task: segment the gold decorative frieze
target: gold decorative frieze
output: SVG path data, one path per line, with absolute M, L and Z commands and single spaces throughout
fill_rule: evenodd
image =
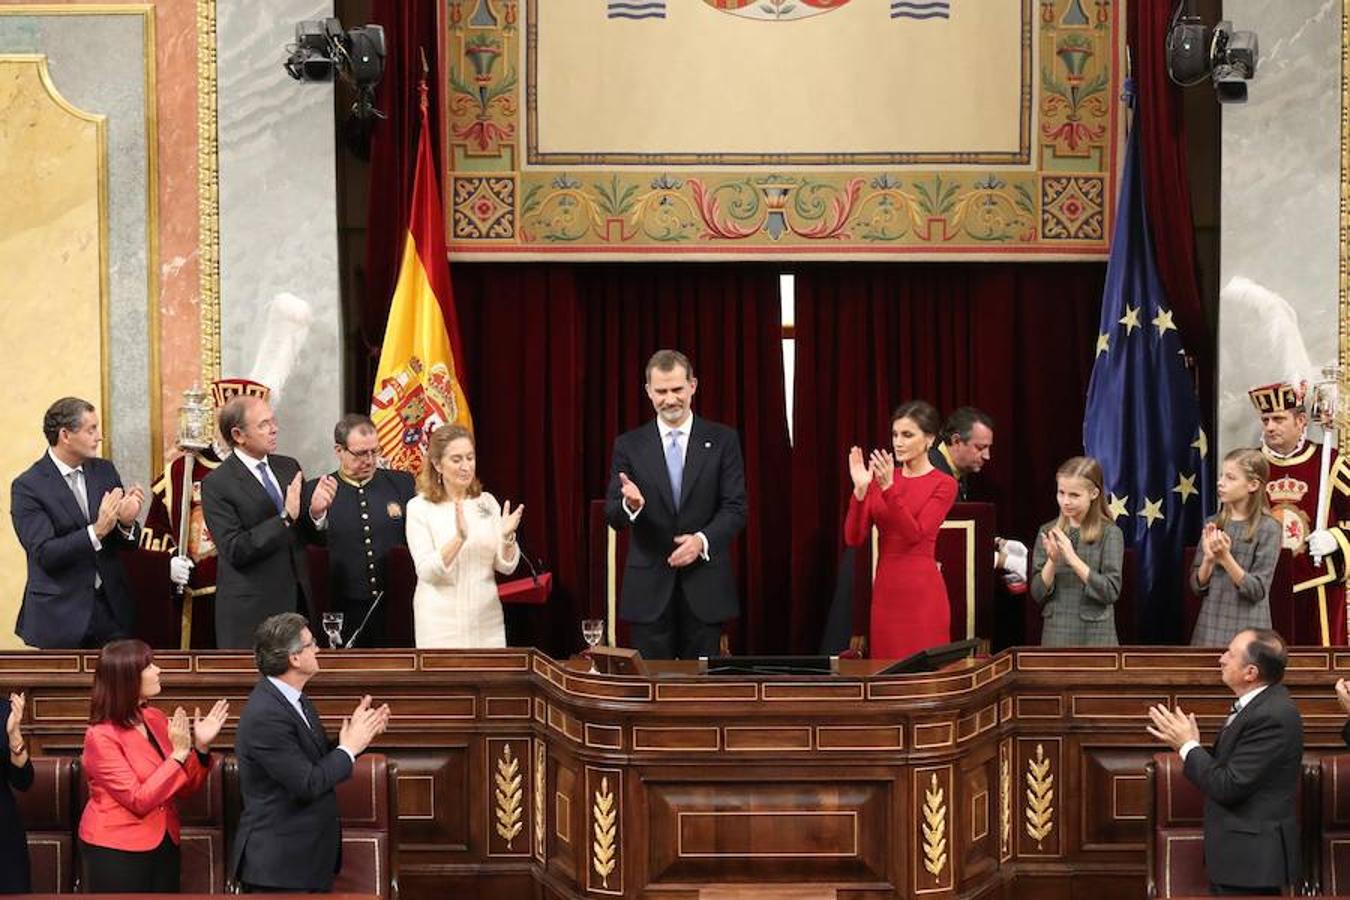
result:
M 197 20 L 198 79 L 197 92 L 198 143 L 197 148 L 198 174 L 199 295 L 200 318 L 201 380 L 205 384 L 221 376 L 219 181 L 217 99 L 216 0 L 196 0 Z
M 496 760 L 495 788 L 494 797 L 495 802 L 496 832 L 506 842 L 508 851 L 513 849 L 512 843 L 524 828 L 522 803 L 523 793 L 522 777 L 519 759 L 512 754 L 510 744 L 503 744 L 501 756 Z
M 609 785 L 609 780 L 606 776 L 601 778 L 600 787 L 594 792 L 593 821 L 594 835 L 592 864 L 594 871 L 600 878 L 604 889 L 609 890 L 609 877 L 617 865 L 617 810 L 615 804 L 615 796 Z
M 1029 837 L 1036 842 L 1038 850 L 1044 849 L 1044 842 L 1054 828 L 1054 776 L 1051 770 L 1051 760 L 1045 754 L 1043 745 L 1038 743 L 1036 747 L 1034 758 L 1028 760 L 1026 800 L 1026 830 Z
M 948 861 L 947 846 L 947 807 L 944 790 L 939 784 L 936 772 L 931 777 L 930 784 L 925 793 L 925 799 L 922 812 L 923 818 L 922 828 L 923 840 L 924 868 L 936 880 L 940 879 Z

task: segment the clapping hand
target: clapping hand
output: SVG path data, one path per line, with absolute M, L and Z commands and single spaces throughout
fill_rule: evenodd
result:
M 116 514 L 118 523 L 124 528 L 130 528 L 138 517 L 144 502 L 144 490 L 140 484 L 134 484 L 131 489 L 125 492 L 117 505 Z
M 189 720 L 184 708 L 180 706 L 176 708 L 173 715 L 168 724 L 168 729 L 174 757 L 181 763 L 186 759 L 191 746 L 192 738 Z
M 509 540 L 514 536 L 522 517 L 524 507 L 523 504 L 512 509 L 510 501 L 506 500 L 502 509 L 502 537 Z
M 619 477 L 622 501 L 631 513 L 639 510 L 646 504 L 639 487 L 623 472 L 619 472 Z
M 317 481 L 311 500 L 309 513 L 312 520 L 317 522 L 324 517 L 331 506 L 337 490 L 337 480 L 331 475 L 324 475 Z
M 883 491 L 887 490 L 892 486 L 893 482 L 895 463 L 893 455 L 889 451 L 873 450 L 871 454 L 871 469 L 879 487 Z
M 384 732 L 390 718 L 390 711 L 387 703 L 378 708 L 372 708 L 372 700 L 369 695 L 365 695 L 349 717 L 345 718 L 339 735 L 339 744 L 357 755 L 365 751 L 376 737 Z
M 192 728 L 194 747 L 199 753 L 205 753 L 227 719 L 229 706 L 227 700 L 219 699 L 205 717 L 201 716 L 199 709 L 194 709 L 194 716 Z
M 1215 537 L 1219 530 L 1213 522 L 1209 522 L 1203 527 L 1200 544 L 1204 559 L 1212 561 L 1216 554 L 1216 539 Z
M 123 496 L 123 490 L 119 487 L 106 492 L 101 499 L 94 523 L 95 531 L 100 540 L 111 532 L 118 522 L 119 509 Z
M 286 489 L 284 500 L 284 511 L 288 518 L 293 521 L 297 519 L 299 514 L 301 494 L 303 486 L 303 473 L 298 471 Z
M 700 556 L 702 549 L 702 540 L 695 534 L 681 534 L 674 537 L 676 548 L 669 556 L 667 562 L 672 568 L 681 568 L 692 563 Z
M 1339 702 L 1343 710 L 1350 715 L 1350 683 L 1343 678 L 1339 678 L 1335 686 L 1335 691 Z
M 5 726 L 6 733 L 11 747 L 22 743 L 21 734 L 21 726 L 25 705 L 25 696 L 22 692 L 9 694 L 10 710 Z
M 873 477 L 873 471 L 864 459 L 862 451 L 859 447 L 853 446 L 850 450 L 848 456 L 848 462 L 850 477 L 853 483 L 855 496 L 862 500 Z
M 1224 531 L 1216 527 L 1214 535 L 1214 551 L 1213 556 L 1216 561 L 1221 562 L 1231 555 L 1232 540 L 1230 536 Z
M 1194 714 L 1185 714 L 1180 707 L 1169 709 L 1165 705 L 1158 704 L 1148 709 L 1149 716 L 1153 724 L 1146 729 L 1151 735 L 1169 746 L 1174 750 L 1178 750 L 1189 741 L 1199 741 L 1199 729 Z
M 1058 563 L 1060 556 L 1060 546 L 1055 536 L 1056 528 L 1050 528 L 1042 534 L 1042 543 L 1046 553 L 1048 562 L 1052 564 Z
M 1079 558 L 1071 540 L 1059 527 L 1050 528 L 1049 534 L 1057 545 L 1059 557 L 1069 564 L 1077 562 Z

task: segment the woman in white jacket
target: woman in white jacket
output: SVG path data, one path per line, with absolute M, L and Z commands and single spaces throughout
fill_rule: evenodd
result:
M 476 454 L 472 432 L 459 425 L 443 425 L 431 434 L 418 481 L 418 495 L 407 504 L 406 536 L 418 578 L 414 599 L 415 644 L 419 648 L 486 648 L 506 646 L 504 619 L 493 572 L 512 573 L 520 561 L 516 536 L 524 506 L 513 508 L 508 500 L 504 509 L 491 494 L 484 492 L 476 476 Z

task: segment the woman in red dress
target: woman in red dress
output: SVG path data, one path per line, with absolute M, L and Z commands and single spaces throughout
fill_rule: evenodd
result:
M 950 641 L 950 610 L 945 585 L 935 560 L 935 543 L 941 524 L 956 500 L 957 481 L 934 468 L 927 458 L 941 424 L 935 408 L 923 401 L 909 401 L 892 413 L 891 429 L 894 454 L 875 449 L 867 460 L 859 447 L 852 447 L 847 461 L 854 487 L 845 522 L 845 543 L 857 547 L 868 541 L 874 523 L 879 533 L 870 622 L 870 657 L 895 660 Z

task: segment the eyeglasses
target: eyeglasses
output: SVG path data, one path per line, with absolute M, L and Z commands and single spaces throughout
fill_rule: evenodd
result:
M 358 459 L 367 460 L 375 460 L 378 456 L 379 452 L 378 448 L 374 448 L 361 451 L 355 451 L 348 447 L 342 445 L 341 449 L 348 454 Z
M 312 639 L 312 640 L 302 643 L 294 653 L 297 655 L 302 653 L 312 648 L 317 649 L 318 645 L 317 642 Z

